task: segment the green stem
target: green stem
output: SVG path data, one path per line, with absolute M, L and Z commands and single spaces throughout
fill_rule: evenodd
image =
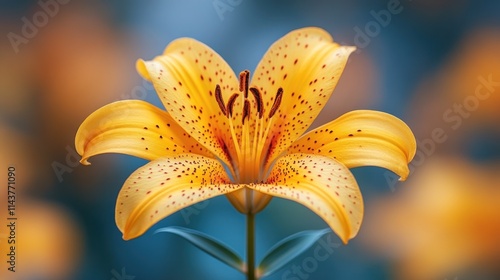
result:
M 255 275 L 255 214 L 251 213 L 248 213 L 246 218 L 247 228 L 247 280 L 255 280 L 257 279 Z

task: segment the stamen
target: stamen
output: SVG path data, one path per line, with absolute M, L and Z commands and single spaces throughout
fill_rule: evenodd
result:
M 245 100 L 248 96 L 249 78 L 249 71 L 247 70 L 245 70 L 241 72 L 239 78 L 239 90 L 240 92 L 244 92 L 244 94 Z
M 217 84 L 215 90 L 215 97 L 218 104 L 222 112 L 226 117 L 227 115 L 227 111 L 225 106 L 224 103 L 221 90 L 220 85 Z
M 236 100 L 239 95 L 240 94 L 235 93 L 229 98 L 227 106 L 228 117 L 231 117 L 233 114 L 233 110 L 234 104 Z
M 275 114 L 279 107 L 281 102 L 283 93 L 283 89 L 280 87 L 277 92 L 274 102 L 271 108 L 269 113 L 268 118 L 270 118 Z
M 257 110 L 259 114 L 259 118 L 262 118 L 264 112 L 263 107 L 263 102 L 261 94 L 257 87 L 251 87 L 250 90 L 252 93 L 256 101 L 257 106 Z
M 242 120 L 242 124 L 244 124 L 246 118 L 249 118 L 250 112 L 250 102 L 247 100 L 245 100 L 243 111 Z

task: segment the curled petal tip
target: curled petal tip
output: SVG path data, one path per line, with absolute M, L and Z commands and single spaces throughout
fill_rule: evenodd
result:
M 356 51 L 358 49 L 354 46 L 344 46 L 344 47 L 348 53 L 351 53 Z
M 89 158 L 82 158 L 80 161 L 81 164 L 83 165 L 87 165 L 87 166 L 92 164 L 87 160 Z
M 145 62 L 143 59 L 138 59 L 136 62 L 136 69 L 139 74 L 146 80 L 151 81 L 151 79 L 146 67 Z
M 126 241 L 130 240 L 131 238 L 124 233 L 122 236 L 122 239 Z
M 397 174 L 401 177 L 397 180 L 400 181 L 406 181 L 410 173 L 410 171 L 408 165 L 406 165 L 405 164 L 404 169 L 401 173 Z M 408 160 L 411 161 L 411 159 Z
M 139 236 L 140 234 L 139 235 L 135 234 L 135 235 L 131 233 L 131 231 L 126 227 L 125 229 L 121 230 L 122 234 L 122 239 L 126 241 L 133 239 Z

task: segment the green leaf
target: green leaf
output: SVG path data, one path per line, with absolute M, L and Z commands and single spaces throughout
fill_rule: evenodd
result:
M 268 276 L 282 268 L 295 258 L 312 246 L 320 238 L 327 233 L 332 231 L 329 227 L 321 230 L 313 230 L 303 231 L 289 236 L 275 244 L 265 255 L 258 267 L 260 277 Z
M 243 273 L 246 265 L 242 260 L 231 248 L 212 237 L 208 235 L 198 231 L 181 227 L 173 226 L 158 229 L 154 233 L 158 233 L 165 232 L 174 234 L 185 239 L 198 248 L 202 250 L 217 259 Z

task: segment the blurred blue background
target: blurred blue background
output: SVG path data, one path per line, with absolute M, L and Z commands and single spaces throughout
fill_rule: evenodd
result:
M 80 166 L 74 148 L 74 136 L 81 122 L 94 110 L 115 100 L 141 99 L 162 107 L 155 92 L 134 70 L 137 58 L 150 59 L 161 53 L 168 43 L 179 37 L 192 37 L 212 47 L 238 72 L 246 69 L 253 70 L 269 45 L 291 30 L 307 26 L 317 26 L 327 30 L 340 44 L 355 45 L 359 48 L 351 57 L 334 95 L 313 126 L 324 123 L 354 109 L 377 109 L 396 115 L 409 124 L 420 143 L 429 143 L 434 129 L 442 128 L 447 136 L 446 142 L 423 146 L 412 167 L 412 174 L 407 182 L 395 184 L 386 170 L 368 167 L 353 170 L 364 195 L 366 218 L 358 236 L 346 246 L 332 233 L 322 240 L 340 245 L 324 261 L 312 260 L 314 246 L 282 270 L 264 279 L 325 279 L 348 280 L 409 279 L 500 279 L 500 224 L 499 206 L 500 109 L 500 2 L 460 0 L 424 1 L 395 0 L 377 1 L 272 1 L 256 0 L 118 1 L 39 0 L 35 1 L 0 1 L 0 146 L 2 171 L 13 164 L 18 172 L 19 260 L 15 277 L 3 267 L 5 239 L 1 239 L 1 279 L 49 280 L 56 279 L 246 279 L 242 275 L 172 235 L 153 233 L 155 229 L 170 225 L 182 226 L 206 232 L 225 242 L 244 255 L 245 218 L 222 196 L 181 211 L 165 219 L 136 240 L 123 241 L 114 221 L 115 201 L 121 186 L 131 172 L 147 162 L 124 155 L 104 155 L 93 158 L 91 166 Z M 278 240 L 298 231 L 327 227 L 321 219 L 299 204 L 274 198 L 270 205 L 257 216 L 257 260 Z M 492 81 L 488 100 L 471 100 L 482 78 Z M 465 107 L 465 114 L 458 112 L 455 105 Z M 453 121 L 443 116 L 450 109 Z M 431 215 L 423 211 L 433 206 Z M 437 188 L 440 201 L 434 201 Z M 420 234 L 416 229 L 429 229 Z

